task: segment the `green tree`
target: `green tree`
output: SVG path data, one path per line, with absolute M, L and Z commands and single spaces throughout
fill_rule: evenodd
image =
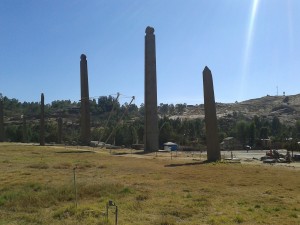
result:
M 256 131 L 260 131 L 260 130 L 262 126 L 262 124 L 260 119 L 256 114 L 253 119 L 253 124 L 254 122 L 255 128 L 258 130 Z
M 139 112 L 140 116 L 142 116 L 143 117 L 145 113 L 145 107 L 143 103 L 140 105 Z
M 169 107 L 168 104 L 166 104 L 160 103 L 159 110 L 159 112 L 163 115 L 161 116 L 165 116 L 168 115 L 169 111 Z
M 249 127 L 249 144 L 250 146 L 254 146 L 256 138 L 256 129 L 255 124 L 256 123 L 252 122 Z
M 237 131 L 236 136 L 238 140 L 239 140 L 242 145 L 246 145 L 248 141 L 248 137 L 250 136 L 249 133 L 249 124 L 245 121 L 238 121 L 237 125 L 236 126 L 236 133 Z
M 172 141 L 173 130 L 171 125 L 169 121 L 164 121 L 161 127 L 159 128 L 161 128 L 159 134 L 159 143 L 160 147 L 163 143 L 170 141 Z
M 137 139 L 137 133 L 134 127 L 134 126 L 126 124 L 123 125 L 118 127 L 118 128 L 116 131 L 115 139 L 116 145 L 124 145 L 127 147 L 131 147 L 131 145 L 136 143 Z
M 6 126 L 5 129 L 6 138 L 10 141 L 15 142 L 21 142 L 22 140 L 23 133 L 22 126 L 16 125 L 8 125 L 10 126 Z
M 294 131 L 293 133 L 295 134 L 293 136 L 299 139 L 300 139 L 300 120 L 297 120 L 295 124 Z
M 279 137 L 281 132 L 281 124 L 279 118 L 275 116 L 276 117 L 273 117 L 272 121 L 272 125 L 271 127 L 272 131 L 272 135 L 276 137 Z
M 269 138 L 269 134 L 268 136 L 269 132 L 269 131 L 267 127 L 261 127 L 260 132 L 260 139 L 268 139 Z
M 176 110 L 179 115 L 182 115 L 186 107 L 186 103 L 182 104 L 176 104 L 175 107 Z
M 170 104 L 169 107 L 169 115 L 175 115 L 175 106 L 172 104 Z

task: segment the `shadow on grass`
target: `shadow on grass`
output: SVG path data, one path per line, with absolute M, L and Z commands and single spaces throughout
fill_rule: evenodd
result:
M 130 153 L 120 152 L 122 153 L 111 153 L 111 155 L 128 155 L 132 153 Z
M 130 150 L 127 151 L 129 152 L 112 152 L 111 155 L 142 155 L 146 153 L 142 152 L 130 152 Z
M 66 154 L 82 153 L 96 153 L 94 151 L 84 150 L 86 151 L 79 150 L 75 150 L 77 151 L 59 151 L 55 153 Z

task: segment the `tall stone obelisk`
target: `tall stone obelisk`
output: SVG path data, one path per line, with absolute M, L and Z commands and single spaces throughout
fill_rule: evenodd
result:
M 80 67 L 81 90 L 81 114 L 80 123 L 81 128 L 80 133 L 80 140 L 82 145 L 89 145 L 90 143 L 90 113 L 89 94 L 88 77 L 88 73 L 86 55 L 82 54 L 81 56 Z
M 144 152 L 154 152 L 159 149 L 158 140 L 159 135 L 158 126 L 157 101 L 157 90 L 156 67 L 156 58 L 155 41 L 154 28 L 148 26 L 146 29 L 145 42 L 145 100 L 144 104 L 145 110 L 145 125 L 144 132 L 145 138 L 144 143 Z
M 217 119 L 216 114 L 216 109 L 214 93 L 213 81 L 211 72 L 208 67 L 205 67 L 203 71 L 203 75 L 204 97 L 205 118 L 206 132 L 207 154 L 207 160 L 211 162 L 217 161 L 221 159 L 220 149 L 218 135 Z
M 41 97 L 41 104 L 40 108 L 41 106 L 40 119 L 40 145 L 43 146 L 45 145 L 45 121 L 44 104 L 44 95 L 42 92 Z
M 4 140 L 4 107 L 2 95 L 0 93 L 0 142 L 3 142 Z

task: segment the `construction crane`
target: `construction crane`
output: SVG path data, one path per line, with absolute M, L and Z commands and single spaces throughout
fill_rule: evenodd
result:
M 124 116 L 128 111 L 129 108 L 132 103 L 135 99 L 135 96 L 132 96 L 132 99 L 125 109 L 123 113 L 119 119 L 116 125 L 113 129 L 112 131 L 104 143 L 106 144 L 111 137 L 112 135 L 116 130 L 119 124 L 121 123 Z

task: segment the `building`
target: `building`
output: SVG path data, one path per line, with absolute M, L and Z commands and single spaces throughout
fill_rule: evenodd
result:
M 232 137 L 226 137 L 228 138 L 224 138 L 222 143 L 219 145 L 221 145 L 221 149 L 224 150 L 238 150 L 243 149 L 243 146 L 241 144 L 236 138 Z

